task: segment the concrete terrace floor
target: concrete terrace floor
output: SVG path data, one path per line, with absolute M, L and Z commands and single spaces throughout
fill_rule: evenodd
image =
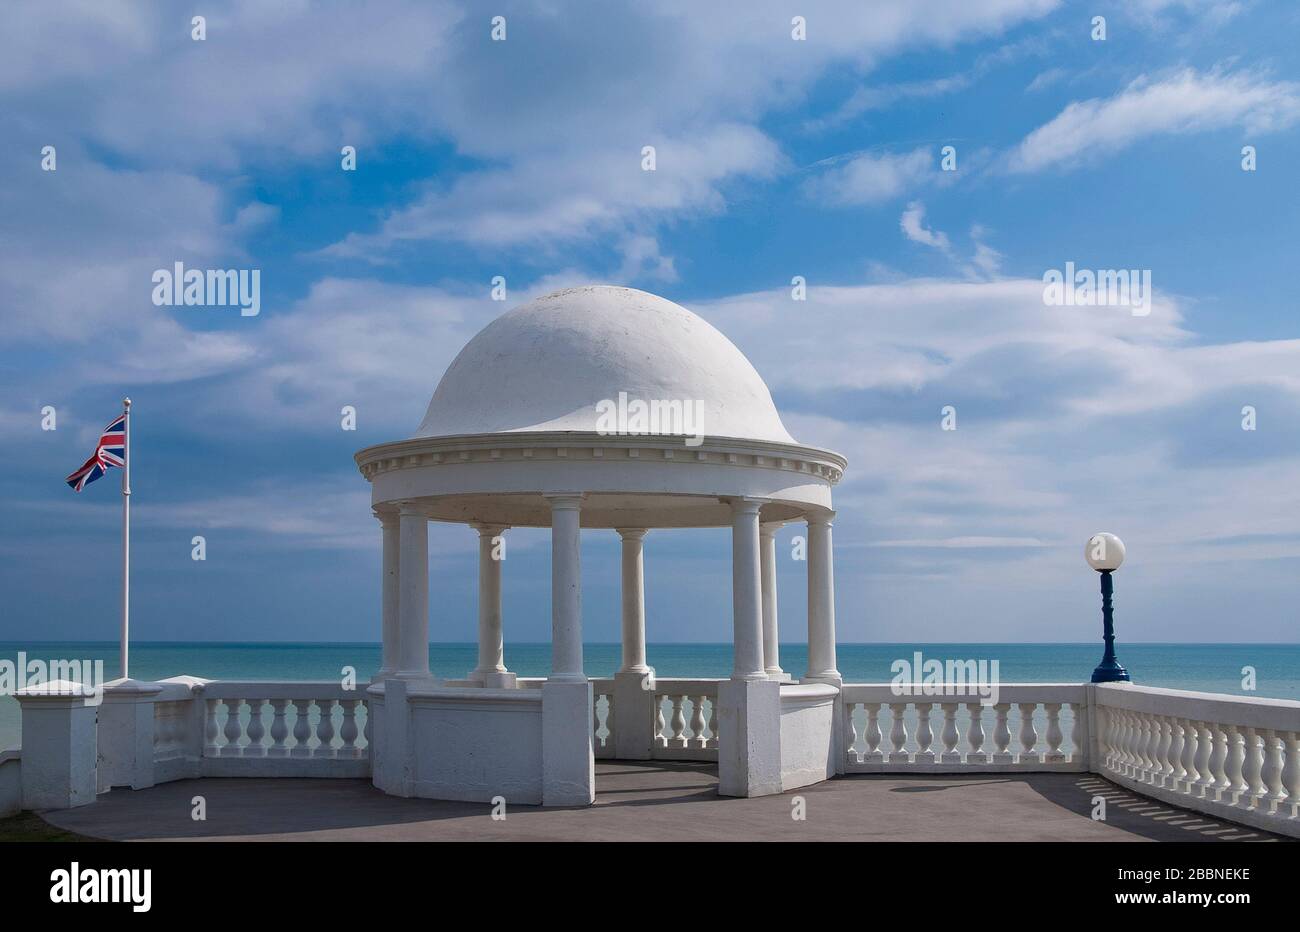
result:
M 179 781 L 140 791 L 114 790 L 87 807 L 42 814 L 50 824 L 85 835 L 112 840 L 360 841 L 1138 841 L 1277 841 L 1276 836 L 1167 806 L 1129 792 L 1090 774 L 1045 773 L 974 776 L 848 776 L 780 795 L 753 799 L 725 799 L 716 795 L 716 767 L 711 764 L 652 762 L 597 762 L 597 803 L 586 809 L 508 808 L 506 820 L 492 820 L 488 804 L 392 798 L 362 780 L 256 779 L 203 779 Z M 1108 798 L 1108 820 L 1101 823 L 1090 818 L 1093 795 Z M 192 799 L 198 794 L 206 798 L 207 820 L 191 820 Z M 805 798 L 806 822 L 791 819 L 795 795 Z

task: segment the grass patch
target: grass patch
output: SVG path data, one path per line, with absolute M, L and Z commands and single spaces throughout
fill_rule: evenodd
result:
M 37 814 L 30 812 L 23 812 L 14 816 L 0 819 L 0 843 L 17 842 L 98 842 L 98 840 L 59 828 L 45 821 Z

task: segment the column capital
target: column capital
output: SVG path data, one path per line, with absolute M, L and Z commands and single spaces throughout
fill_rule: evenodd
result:
M 398 514 L 403 517 L 410 517 L 414 516 L 427 517 L 421 509 L 417 501 L 401 501 L 397 503 L 398 509 Z
M 804 518 L 809 525 L 832 525 L 837 512 L 831 510 L 805 513 Z
M 746 514 L 752 514 L 757 515 L 765 502 L 761 499 L 753 498 L 735 497 L 726 500 L 730 507 L 733 515 Z
M 644 528 L 616 528 L 617 532 L 624 541 L 633 540 L 642 540 L 646 534 L 648 529 Z
M 586 493 L 564 491 L 566 492 L 542 492 L 543 497 L 549 501 L 552 510 L 579 510 Z
M 387 526 L 397 521 L 399 515 L 398 511 L 390 506 L 380 507 L 376 506 L 372 508 L 372 514 L 383 526 Z
M 782 528 L 788 522 L 780 521 L 760 522 L 760 537 L 765 538 L 770 538 L 774 536 L 776 532 Z
M 493 524 L 478 522 L 471 522 L 468 526 L 477 531 L 480 537 L 484 537 L 491 538 L 497 536 L 510 529 L 510 525 L 498 524 Z

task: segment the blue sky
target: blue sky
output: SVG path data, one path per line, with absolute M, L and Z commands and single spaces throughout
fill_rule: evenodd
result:
M 6 593 L 0 640 L 115 637 L 119 564 L 117 475 L 74 496 L 61 479 L 84 460 L 124 393 L 134 397 L 133 633 L 145 640 L 377 640 L 379 531 L 352 453 L 412 433 L 442 372 L 466 340 L 503 310 L 562 285 L 614 281 L 662 294 L 705 316 L 752 358 L 798 440 L 844 453 L 851 465 L 835 496 L 839 636 L 844 641 L 1083 641 L 1097 637 L 1096 577 L 1083 564 L 1083 541 L 1101 528 L 1124 537 L 1130 556 L 1116 583 L 1122 639 L 1294 641 L 1300 558 L 1300 356 L 1294 286 L 1300 134 L 1299 9 L 1285 2 L 1166 0 L 1079 4 L 1049 0 L 906 0 L 872 3 L 364 3 L 206 3 L 207 39 L 191 39 L 190 5 L 13 3 L 0 38 L 0 417 L 12 451 L 1 479 L 0 577 Z M 647 539 L 649 640 L 730 640 L 729 550 L 725 531 L 653 532 Z M 475 534 L 463 528 L 433 531 L 433 640 L 473 639 Z M 194 268 L 260 268 L 263 310 L 153 306 L 151 274 L 179 260 Z M 1043 305 L 1042 275 L 1069 262 L 1090 269 L 1151 269 L 1153 311 Z M 505 577 L 506 640 L 540 641 L 550 634 L 546 534 L 516 531 Z M 590 640 L 618 639 L 618 538 L 596 531 L 584 539 L 585 631 Z M 791 527 L 780 537 L 783 640 L 803 639 L 803 565 L 788 558 Z M 340 430 L 341 406 L 357 407 L 357 431 Z M 789 300 L 793 276 L 807 278 L 808 301 Z M 506 16 L 507 40 L 492 42 L 489 18 Z M 507 278 L 509 301 L 489 300 L 495 275 Z M 957 408 L 958 430 L 940 431 L 942 406 Z M 357 147 L 357 171 L 340 170 L 343 145 Z M 190 560 L 192 536 L 207 538 L 207 561 Z M 940 171 L 940 151 L 955 146 L 957 171 Z M 41 430 L 42 406 L 57 409 L 58 430 Z M 657 171 L 640 170 L 645 145 L 656 146 Z M 1257 430 L 1241 430 L 1244 405 L 1257 409 Z M 57 171 L 41 170 L 46 145 L 57 147 Z M 1257 171 L 1241 170 L 1245 145 L 1256 147 Z M 807 40 L 790 38 L 794 15 L 806 18 Z M 1106 17 L 1106 41 L 1092 40 L 1093 16 Z

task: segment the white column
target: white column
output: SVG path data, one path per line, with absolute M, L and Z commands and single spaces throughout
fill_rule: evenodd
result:
M 503 686 L 502 677 L 507 671 L 503 658 L 502 561 L 496 557 L 497 540 L 507 528 L 502 525 L 474 524 L 479 536 L 478 633 L 478 664 L 469 677 L 492 687 Z
M 762 632 L 762 598 L 759 535 L 759 514 L 761 503 L 753 499 L 736 499 L 731 501 L 732 517 L 733 605 L 733 639 L 734 661 L 732 679 L 759 680 L 766 679 L 763 660 Z
M 622 662 L 619 672 L 645 673 L 649 671 L 646 661 L 643 540 L 647 530 L 619 528 L 618 532 L 622 541 Z
M 545 494 L 551 506 L 552 518 L 552 671 L 549 679 L 558 682 L 587 682 L 583 667 L 580 560 L 580 512 L 582 495 L 574 493 Z
M 382 646 L 382 666 L 375 679 L 380 682 L 397 672 L 399 661 L 400 626 L 399 619 L 399 520 L 396 512 L 375 510 L 374 514 L 381 524 L 382 532 L 382 571 L 381 584 L 382 624 L 381 628 Z
M 776 571 L 776 548 L 775 535 L 784 522 L 772 522 L 760 524 L 763 653 L 766 674 L 769 678 L 784 679 L 785 675 L 779 664 L 779 644 Z
M 398 607 L 400 642 L 397 676 L 405 678 L 429 678 L 428 637 L 429 611 L 428 588 L 428 518 L 411 503 L 403 502 L 399 509 Z
M 838 679 L 840 675 L 836 667 L 835 622 L 832 541 L 832 523 L 835 513 L 829 511 L 807 515 L 808 631 L 808 669 L 805 679 Z

